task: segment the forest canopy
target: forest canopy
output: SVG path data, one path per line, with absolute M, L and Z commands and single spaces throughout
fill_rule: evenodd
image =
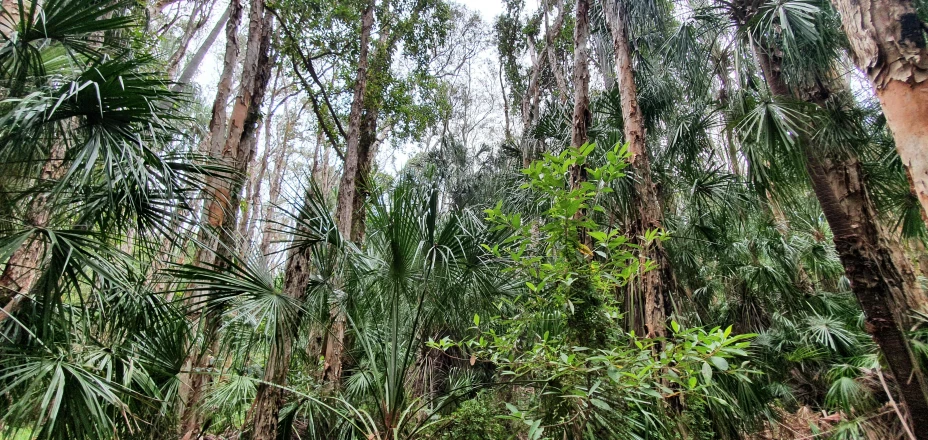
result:
M 563 439 L 928 440 L 928 7 L 923 0 L 506 0 L 499 2 L 432 0 L 0 0 L 0 439 L 235 439 L 522 440 Z

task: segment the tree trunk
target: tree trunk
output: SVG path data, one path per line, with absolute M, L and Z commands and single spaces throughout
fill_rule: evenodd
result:
M 555 36 L 562 29 L 565 17 L 565 9 L 563 0 L 559 0 L 557 5 L 559 12 L 554 22 L 553 26 L 549 26 L 548 19 L 549 5 L 547 0 L 545 0 L 545 9 L 544 14 L 546 34 L 546 51 L 549 65 L 554 76 L 558 89 L 559 98 L 562 103 L 566 103 L 569 96 L 569 92 L 566 80 L 557 60 L 554 42 Z M 587 17 L 585 26 L 586 28 L 586 39 L 589 40 L 589 21 Z M 575 29 L 575 45 L 577 33 Z M 588 3 L 585 9 L 589 9 Z M 577 10 L 577 14 L 581 13 Z
M 257 387 L 255 400 L 250 411 L 251 428 L 245 437 L 254 440 L 276 440 L 278 435 L 278 422 L 280 409 L 284 396 L 282 387 L 286 386 L 290 363 L 292 358 L 292 343 L 297 329 L 279 325 L 276 329 L 275 341 L 271 345 L 262 382 Z M 293 248 L 289 254 L 285 271 L 284 294 L 302 303 L 311 273 L 310 266 L 310 249 Z
M 176 84 L 172 85 L 172 90 L 176 92 L 182 90 L 184 86 L 191 81 L 214 43 L 230 18 L 230 14 L 235 8 L 236 2 L 233 1 L 217 22 L 206 38 L 185 66 L 177 80 Z
M 274 231 L 275 227 L 272 221 L 274 210 L 279 201 L 283 180 L 288 167 L 287 157 L 289 156 L 289 144 L 296 121 L 300 118 L 308 102 L 306 102 L 296 114 L 289 115 L 287 120 L 282 139 L 275 154 L 274 165 L 274 174 L 271 176 L 269 186 L 269 200 L 265 208 L 263 219 L 264 221 L 261 244 L 259 248 L 261 255 L 266 256 L 270 254 L 270 247 L 274 238 Z
M 851 47 L 851 53 L 857 64 L 868 76 L 879 99 L 889 127 L 893 135 L 898 153 L 907 169 L 912 189 L 921 204 L 923 218 L 928 221 L 928 135 L 928 56 L 924 34 L 925 24 L 919 20 L 913 2 L 909 0 L 831 0 L 840 13 L 843 26 Z
M 374 21 L 374 0 L 369 0 L 362 17 L 360 43 L 360 50 L 352 104 L 350 109 L 344 165 L 338 192 L 336 211 L 336 220 L 339 232 L 344 238 L 352 240 L 355 227 L 356 200 L 359 189 L 358 177 L 366 160 L 366 154 L 362 150 L 363 115 L 367 96 L 370 36 Z M 346 320 L 343 311 L 332 309 L 333 324 L 327 336 L 323 381 L 334 387 L 338 386 L 342 374 L 345 324 Z
M 194 5 L 185 27 L 177 48 L 168 60 L 167 67 L 167 77 L 173 78 L 180 63 L 186 54 L 190 43 L 193 38 L 202 26 L 204 26 L 209 15 L 209 11 L 205 2 L 199 2 Z
M 222 152 L 218 146 L 222 141 L 227 118 L 226 103 L 231 92 L 234 69 L 239 51 L 237 35 L 242 16 L 242 6 L 239 0 L 231 0 L 227 11 L 229 18 L 226 25 L 226 44 L 223 68 L 217 87 L 217 92 L 213 103 L 211 119 L 208 126 L 209 137 L 204 144 L 207 154 L 211 157 L 218 158 Z M 197 373 L 209 367 L 208 339 L 212 339 L 210 329 L 217 326 L 212 322 L 219 318 L 207 313 L 203 315 L 197 331 L 204 336 L 204 348 L 189 356 L 186 365 L 191 369 L 186 388 L 181 390 L 185 404 L 181 412 L 181 434 L 190 439 L 194 438 L 199 434 L 201 422 L 198 406 L 203 396 L 203 392 L 209 381 L 209 375 Z M 208 214 L 216 209 L 213 205 L 229 204 L 228 200 L 220 200 L 217 195 L 211 192 L 221 184 L 220 178 L 207 177 L 203 195 L 204 201 L 203 213 L 206 224 L 200 224 L 197 240 L 201 244 L 194 257 L 194 264 L 199 264 L 207 259 L 206 247 L 215 247 L 211 230 L 217 230 L 222 224 L 222 218 Z
M 806 167 L 812 183 L 813 189 L 833 233 L 836 249 L 854 293 L 865 315 L 866 329 L 880 348 L 888 365 L 899 385 L 901 399 L 909 410 L 911 422 L 920 440 L 928 439 L 928 389 L 906 339 L 904 327 L 906 298 L 921 297 L 912 269 L 901 253 L 890 244 L 885 232 L 880 225 L 877 212 L 871 201 L 859 161 L 852 152 L 842 157 L 822 157 L 818 152 L 829 148 L 816 148 L 813 140 L 801 131 L 798 136 L 806 158 Z M 755 46 L 754 50 L 767 83 L 775 96 L 789 99 L 798 98 L 820 106 L 826 105 L 825 97 L 835 96 L 835 90 L 828 89 L 830 80 L 816 79 L 816 90 L 792 92 L 782 77 L 779 59 L 770 56 L 761 48 Z
M 623 7 L 612 0 L 607 0 L 605 8 L 608 25 L 612 34 L 617 85 L 620 91 L 624 138 L 631 156 L 630 164 L 635 173 L 635 185 L 638 216 L 635 232 L 638 244 L 642 246 L 642 265 L 649 259 L 654 265 L 655 269 L 641 273 L 629 292 L 629 306 L 635 303 L 630 299 L 637 292 L 643 303 L 628 311 L 631 321 L 629 327 L 648 337 L 662 337 L 666 335 L 667 302 L 669 273 L 669 261 L 660 242 L 644 243 L 642 237 L 647 231 L 660 229 L 662 224 L 662 209 L 656 187 L 651 179 L 651 172 L 647 147 L 645 124 L 638 105 L 630 45 L 628 40 Z
M 544 53 L 536 51 L 534 40 L 529 37 L 527 42 L 529 54 L 532 60 L 532 68 L 527 89 L 522 98 L 521 108 L 522 116 L 522 152 L 523 166 L 527 168 L 531 163 L 535 156 L 534 147 L 534 143 L 529 135 L 532 125 L 537 117 L 540 97 L 540 73 L 543 67 L 545 58 Z
M 0 324 L 18 310 L 22 303 L 28 296 L 43 266 L 45 243 L 41 236 L 34 233 L 13 252 L 6 262 L 0 278 L 0 304 L 3 308 L 0 317 Z M 65 161 L 67 143 L 60 141 L 53 142 L 36 184 L 40 186 L 53 184 L 62 178 L 68 170 Z M 51 207 L 52 192 L 47 190 L 35 195 L 26 209 L 25 224 L 38 230 L 48 227 L 52 216 Z M 73 127 L 72 122 L 66 121 L 63 126 Z
M 280 76 L 280 70 L 277 69 L 272 86 L 272 91 L 268 105 L 268 114 L 264 117 L 263 126 L 264 145 L 260 161 L 256 161 L 257 170 L 249 181 L 246 191 L 248 203 L 239 226 L 239 234 L 243 239 L 243 247 L 252 244 L 255 223 L 258 218 L 258 210 L 261 204 L 263 183 L 269 164 L 271 145 L 271 135 L 272 123 L 277 107 L 276 103 L 278 92 L 277 86 Z
M 264 12 L 264 0 L 252 0 L 249 16 L 249 31 L 246 43 L 246 53 L 239 90 L 226 124 L 222 122 L 225 117 L 225 102 L 231 88 L 231 74 L 238 50 L 237 31 L 241 16 L 241 4 L 234 0 L 230 5 L 230 19 L 227 28 L 227 44 L 224 68 L 214 105 L 211 123 L 210 154 L 235 170 L 237 175 L 227 180 L 216 179 L 208 183 L 207 205 L 205 211 L 207 221 L 199 233 L 202 242 L 217 243 L 210 247 L 219 255 L 231 259 L 236 243 L 233 233 L 236 229 L 239 199 L 249 163 L 254 154 L 260 109 L 266 90 L 271 68 L 269 52 L 270 48 L 271 15 Z M 202 421 L 197 406 L 210 379 L 208 374 L 193 374 L 190 379 L 189 391 L 182 417 L 182 434 L 194 438 L 201 430 Z M 219 324 L 219 313 L 213 310 L 204 314 L 201 325 L 205 346 L 213 346 Z M 196 370 L 203 370 L 208 366 L 209 352 L 205 349 L 196 354 L 187 362 Z M 208 253 L 212 250 L 201 248 L 197 260 L 198 264 L 208 261 L 218 264 L 223 260 Z
M 572 120 L 572 126 L 571 147 L 579 148 L 588 142 L 588 130 L 591 120 L 589 92 L 589 86 L 590 76 L 588 67 L 589 55 L 588 42 L 590 33 L 589 18 L 589 0 L 578 0 L 576 6 L 576 15 L 574 31 L 574 70 L 573 74 L 574 92 L 574 108 Z M 574 166 L 572 172 L 572 183 L 575 187 L 583 177 L 583 166 Z M 549 47 L 549 58 L 551 58 L 552 69 L 557 69 L 553 62 L 553 50 Z M 563 2 L 559 5 L 563 8 Z

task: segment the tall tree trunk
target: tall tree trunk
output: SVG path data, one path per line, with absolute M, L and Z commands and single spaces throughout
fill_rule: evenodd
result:
M 231 93 L 234 69 L 239 52 L 239 48 L 237 35 L 242 16 L 242 6 L 239 0 L 231 0 L 227 12 L 229 16 L 226 25 L 226 45 L 222 70 L 217 86 L 217 91 L 213 104 L 211 118 L 208 126 L 209 136 L 204 143 L 205 152 L 211 157 L 219 158 L 222 152 L 218 146 L 222 142 L 227 119 L 226 103 Z M 198 406 L 203 396 L 203 392 L 209 381 L 209 375 L 199 373 L 208 368 L 210 355 L 207 349 L 209 342 L 205 342 L 199 352 L 189 356 L 185 365 L 192 371 L 181 393 L 184 403 L 181 414 L 181 432 L 184 437 L 190 439 L 195 438 L 199 433 L 201 422 Z M 207 177 L 203 196 L 204 200 L 203 214 L 206 225 L 200 225 L 197 239 L 200 245 L 194 256 L 194 265 L 205 261 L 208 255 L 205 248 L 215 246 L 212 232 L 222 226 L 222 218 L 208 214 L 214 210 L 213 205 L 228 204 L 228 200 L 220 200 L 211 192 L 221 184 L 220 179 L 213 177 Z M 219 318 L 206 313 L 198 317 L 202 320 L 198 325 L 197 332 L 203 335 L 205 340 L 211 339 L 209 329 L 216 326 L 211 322 Z
M 904 326 L 906 298 L 921 297 L 912 268 L 898 249 L 893 247 L 881 225 L 869 194 L 859 161 L 852 151 L 841 157 L 822 156 L 819 152 L 829 148 L 816 148 L 814 140 L 801 131 L 798 136 L 806 158 L 806 167 L 813 189 L 833 233 L 836 249 L 854 293 L 865 315 L 866 329 L 880 348 L 888 365 L 899 385 L 901 399 L 908 409 L 912 425 L 920 440 L 928 439 L 928 388 L 906 339 Z M 790 99 L 798 98 L 823 107 L 826 99 L 842 91 L 829 89 L 829 79 L 815 79 L 816 89 L 792 92 L 781 75 L 780 61 L 755 45 L 755 52 L 766 81 L 775 96 Z
M 589 16 L 589 0 L 578 0 L 576 5 L 574 35 L 574 70 L 573 74 L 574 94 L 574 108 L 572 120 L 572 126 L 571 147 L 579 148 L 588 142 L 588 130 L 591 120 L 589 92 L 590 75 L 588 66 L 589 56 L 588 42 L 590 33 Z M 575 166 L 572 172 L 572 182 L 575 186 L 582 178 L 582 166 Z M 548 55 L 553 60 L 553 50 Z M 559 5 L 563 8 L 563 2 Z
M 271 151 L 271 136 L 272 122 L 278 105 L 276 105 L 278 90 L 277 86 L 280 76 L 279 68 L 275 74 L 271 89 L 272 91 L 268 105 L 268 114 L 264 117 L 263 126 L 264 145 L 260 161 L 256 160 L 257 170 L 249 180 L 246 192 L 248 203 L 239 226 L 239 234 L 243 239 L 243 245 L 249 245 L 253 239 L 254 225 L 258 218 L 258 210 L 261 204 L 263 182 L 267 172 Z
M 33 234 L 12 253 L 6 262 L 0 278 L 0 305 L 3 309 L 0 313 L 0 323 L 17 311 L 32 289 L 43 265 L 46 244 L 40 234 Z M 67 144 L 60 140 L 53 142 L 39 176 L 36 185 L 43 186 L 55 183 L 63 177 L 67 171 L 65 160 Z M 51 209 L 53 194 L 49 188 L 35 195 L 26 209 L 25 220 L 26 226 L 39 229 L 49 226 L 52 215 Z M 67 127 L 73 127 L 73 123 L 67 121 L 62 124 Z
M 233 1 L 224 12 L 206 38 L 191 58 L 184 67 L 176 82 L 172 87 L 172 91 L 181 91 L 186 84 L 190 83 L 212 46 L 215 42 L 219 35 L 226 26 L 232 12 L 234 12 L 236 2 Z
M 227 28 L 227 45 L 224 69 L 217 92 L 211 123 L 210 154 L 237 172 L 231 179 L 208 182 L 207 204 L 205 208 L 206 224 L 202 226 L 199 234 L 201 243 L 217 243 L 209 249 L 201 249 L 197 259 L 198 265 L 208 261 L 221 265 L 222 257 L 231 258 L 237 244 L 233 234 L 236 230 L 239 199 L 249 163 L 254 154 L 260 109 L 269 80 L 271 66 L 269 53 L 270 47 L 271 15 L 265 13 L 263 0 L 252 0 L 249 15 L 249 29 L 243 70 L 238 93 L 233 102 L 232 112 L 225 119 L 225 102 L 231 88 L 231 68 L 238 52 L 237 31 L 241 16 L 242 7 L 238 0 L 234 0 L 230 5 L 230 19 Z M 194 374 L 190 376 L 189 389 L 182 417 L 182 434 L 187 438 L 194 438 L 201 431 L 202 419 L 197 407 L 210 380 L 210 376 L 206 374 Z M 205 346 L 215 350 L 215 340 L 220 318 L 218 311 L 212 310 L 202 316 L 201 325 Z M 204 349 L 191 355 L 189 363 L 195 371 L 202 371 L 208 366 L 209 350 Z M 211 255 L 211 249 L 218 255 Z
M 569 96 L 569 92 L 566 80 L 557 60 L 554 41 L 556 34 L 560 32 L 563 25 L 566 13 L 563 0 L 558 0 L 557 6 L 559 11 L 552 27 L 548 24 L 548 14 L 550 7 L 548 0 L 545 0 L 545 9 L 544 13 L 546 42 L 546 51 L 549 65 L 554 76 L 557 85 L 559 97 L 562 103 L 566 103 Z M 587 18 L 586 29 L 586 39 L 589 39 L 589 23 Z M 575 29 L 575 44 L 577 33 Z M 587 3 L 586 10 L 590 9 Z
M 590 76 L 589 71 L 589 53 L 588 42 L 590 34 L 589 13 L 589 0 L 578 0 L 576 4 L 574 33 L 573 37 L 574 51 L 574 69 L 573 73 L 574 99 L 574 107 L 572 117 L 571 148 L 580 149 L 589 141 L 588 130 L 592 118 L 590 110 L 589 87 Z M 580 183 L 586 180 L 586 172 L 583 164 L 573 164 L 570 170 L 570 186 L 575 189 L 579 187 Z M 557 69 L 554 60 L 553 41 L 548 39 L 548 55 L 552 69 Z M 580 239 L 582 243 L 587 241 L 586 231 L 580 231 Z M 576 212 L 577 219 L 584 215 L 584 210 Z M 561 92 L 566 93 L 566 84 Z M 563 1 L 559 5 L 563 10 Z
M 831 0 L 840 13 L 843 27 L 850 43 L 852 55 L 858 65 L 868 76 L 879 99 L 889 127 L 893 135 L 898 153 L 907 169 L 912 189 L 921 204 L 923 218 L 928 221 L 928 144 L 928 50 L 925 39 L 925 24 L 919 20 L 913 2 L 909 0 Z
M 187 52 L 190 42 L 196 34 L 205 24 L 209 17 L 209 10 L 207 2 L 201 1 L 194 5 L 185 27 L 177 48 L 168 60 L 167 67 L 167 77 L 173 78 L 180 64 Z
M 540 98 L 540 74 L 544 64 L 545 58 L 544 53 L 537 51 L 533 38 L 529 37 L 527 41 L 528 51 L 531 57 L 532 63 L 532 68 L 527 88 L 522 98 L 521 106 L 522 118 L 522 134 L 521 143 L 523 166 L 527 168 L 531 163 L 535 156 L 534 142 L 531 138 L 529 133 L 538 115 L 538 109 Z
M 289 144 L 294 128 L 295 123 L 300 118 L 308 103 L 307 100 L 296 114 L 288 114 L 288 118 L 284 130 L 283 137 L 275 153 L 274 164 L 274 173 L 269 180 L 269 200 L 265 208 L 263 219 L 264 221 L 261 243 L 259 249 L 261 254 L 266 256 L 270 254 L 270 247 L 274 238 L 274 231 L 275 227 L 272 221 L 275 208 L 279 201 L 283 180 L 288 168 Z
M 662 337 L 666 335 L 666 322 L 670 274 L 669 261 L 660 242 L 644 243 L 642 237 L 646 231 L 660 229 L 662 225 L 662 209 L 656 187 L 651 178 L 651 171 L 646 141 L 646 131 L 644 121 L 638 105 L 637 94 L 632 63 L 632 55 L 627 34 L 624 8 L 612 0 L 607 0 L 605 4 L 607 23 L 612 33 L 617 86 L 621 95 L 624 138 L 631 156 L 630 164 L 635 174 L 636 203 L 638 216 L 635 233 L 642 248 L 642 266 L 649 259 L 654 265 L 655 269 L 641 273 L 629 291 L 630 299 L 637 293 L 642 303 L 628 302 L 634 309 L 627 312 L 631 318 L 630 328 L 636 329 L 639 334 L 649 337 Z
M 510 121 L 510 114 L 509 103 L 507 94 L 506 90 L 506 86 L 503 74 L 503 66 L 500 62 L 499 71 L 499 78 L 503 101 L 504 117 L 504 131 L 505 141 L 507 142 L 512 139 L 512 135 Z
M 292 347 L 296 329 L 289 326 L 278 325 L 274 341 L 271 345 L 264 371 L 263 382 L 258 385 L 255 399 L 248 418 L 251 422 L 250 429 L 244 437 L 254 440 L 276 440 L 278 436 L 278 422 L 280 409 L 283 402 L 284 395 L 282 387 L 286 386 L 292 354 Z M 289 252 L 286 266 L 283 293 L 299 302 L 303 301 L 311 272 L 310 264 L 311 250 L 307 248 L 294 248 Z
M 344 166 L 339 186 L 336 210 L 336 220 L 340 235 L 352 241 L 355 228 L 356 200 L 359 190 L 358 177 L 367 158 L 362 146 L 363 116 L 367 94 L 369 61 L 370 39 L 374 21 L 374 0 L 369 0 L 362 16 L 359 57 L 352 104 L 350 108 Z M 342 373 L 346 317 L 342 311 L 333 308 L 331 315 L 333 322 L 327 337 L 322 377 L 324 382 L 334 387 L 338 386 Z

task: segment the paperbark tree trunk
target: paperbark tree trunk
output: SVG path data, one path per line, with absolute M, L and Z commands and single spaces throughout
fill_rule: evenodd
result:
M 589 92 L 590 75 L 588 66 L 589 56 L 588 42 L 590 33 L 589 16 L 589 0 L 578 0 L 576 5 L 574 35 L 574 70 L 573 74 L 574 94 L 574 108 L 572 120 L 572 126 L 571 147 L 580 149 L 588 140 L 588 130 L 591 120 Z M 582 166 L 574 166 L 572 170 L 572 182 L 574 186 L 585 178 Z M 552 62 L 552 69 L 556 69 L 554 63 L 553 50 L 549 43 L 549 57 Z M 563 9 L 563 1 L 559 5 Z M 566 93 L 566 84 L 563 91 Z
M 262 382 L 257 387 L 255 400 L 250 411 L 251 428 L 244 437 L 254 440 L 276 440 L 278 436 L 278 422 L 280 409 L 284 399 L 284 395 L 282 387 L 286 386 L 290 363 L 292 359 L 292 347 L 296 329 L 278 326 L 275 341 L 271 346 L 266 364 Z M 298 302 L 303 301 L 311 273 L 310 262 L 310 249 L 301 249 L 295 248 L 289 252 L 285 273 L 283 293 Z
M 868 76 L 880 101 L 888 125 L 893 135 L 898 153 L 907 169 L 912 190 L 921 204 L 923 218 L 928 221 L 928 137 L 928 50 L 925 39 L 925 24 L 919 20 L 913 2 L 909 0 L 831 0 L 835 7 L 840 13 L 843 27 L 849 41 L 852 55 L 856 63 Z
M 566 103 L 570 95 L 565 77 L 557 61 L 554 38 L 562 29 L 565 17 L 565 9 L 563 0 L 558 0 L 557 6 L 559 11 L 552 26 L 549 26 L 548 19 L 549 5 L 547 0 L 545 0 L 545 10 L 544 14 L 546 34 L 546 51 L 550 68 L 555 78 L 558 90 L 559 98 L 562 103 Z M 587 17 L 586 30 L 586 39 L 589 39 L 589 22 Z M 585 9 L 589 9 L 588 3 Z
M 537 51 L 533 38 L 529 37 L 527 43 L 528 49 L 532 62 L 532 68 L 527 89 L 522 98 L 521 108 L 522 116 L 522 131 L 521 148 L 522 152 L 523 166 L 527 168 L 531 163 L 535 156 L 534 142 L 530 137 L 529 133 L 538 115 L 538 111 L 540 96 L 540 74 L 545 61 L 545 53 Z
M 274 211 L 279 201 L 283 180 L 288 168 L 289 144 L 294 128 L 295 123 L 301 116 L 306 107 L 308 101 L 295 114 L 289 115 L 284 130 L 283 137 L 274 158 L 274 170 L 269 183 L 269 200 L 265 208 L 263 217 L 264 221 L 261 243 L 259 249 L 262 255 L 268 256 L 270 252 L 270 247 L 274 239 L 274 231 L 276 227 L 272 220 L 274 216 Z
M 344 238 L 352 240 L 355 227 L 356 203 L 359 182 L 358 177 L 366 160 L 362 144 L 363 119 L 368 82 L 370 39 L 374 21 L 374 0 L 370 0 L 362 16 L 359 57 L 352 104 L 350 109 L 344 165 L 338 191 L 336 210 L 336 220 L 339 232 Z M 346 319 L 343 312 L 333 309 L 332 314 L 333 322 L 327 337 L 324 365 L 322 375 L 323 381 L 333 387 L 338 387 L 342 374 L 345 326 Z
M 230 5 L 230 19 L 227 28 L 227 45 L 224 68 L 213 109 L 211 124 L 210 153 L 238 173 L 230 179 L 211 181 L 206 195 L 207 205 L 205 209 L 206 223 L 200 230 L 201 242 L 212 242 L 217 255 L 213 255 L 209 249 L 199 249 L 197 263 L 209 261 L 221 265 L 221 255 L 229 259 L 236 248 L 235 232 L 237 224 L 240 195 L 249 164 L 254 154 L 260 110 L 269 80 L 271 67 L 269 52 L 272 14 L 265 14 L 264 0 L 252 0 L 249 15 L 249 29 L 246 45 L 246 52 L 239 89 L 226 123 L 221 122 L 225 117 L 225 103 L 231 88 L 231 68 L 238 52 L 237 31 L 241 16 L 241 4 L 235 0 Z M 194 438 L 200 433 L 203 421 L 197 407 L 210 380 L 209 374 L 191 374 L 189 390 L 182 416 L 182 435 L 186 438 Z M 219 313 L 215 309 L 204 313 L 200 323 L 205 347 L 213 348 L 192 354 L 189 363 L 195 371 L 207 369 L 210 351 L 215 351 L 214 342 L 219 323 Z
M 630 164 L 635 174 L 636 205 L 638 217 L 635 232 L 638 242 L 642 247 L 642 266 L 647 259 L 654 263 L 655 269 L 641 273 L 629 291 L 629 305 L 634 305 L 628 314 L 632 318 L 629 327 L 636 330 L 638 334 L 650 337 L 662 337 L 666 335 L 666 311 L 670 272 L 669 261 L 660 242 L 644 243 L 642 237 L 646 231 L 660 229 L 662 225 L 662 209 L 656 187 L 651 178 L 651 171 L 646 141 L 646 131 L 644 121 L 638 105 L 631 50 L 627 34 L 624 12 L 621 6 L 612 0 L 605 0 L 607 23 L 612 33 L 617 86 L 621 95 L 621 106 L 624 124 L 623 131 L 631 157 Z M 643 300 L 638 304 L 631 300 L 636 293 Z
M 278 107 L 277 98 L 279 91 L 277 87 L 280 76 L 279 68 L 274 76 L 270 99 L 268 105 L 268 114 L 264 117 L 262 130 L 264 138 L 264 145 L 260 160 L 255 160 L 253 167 L 257 164 L 257 170 L 249 180 L 246 190 L 246 198 L 248 202 L 239 225 L 239 234 L 243 239 L 243 249 L 252 243 L 254 235 L 254 229 L 262 199 L 261 195 L 263 184 L 267 171 L 271 154 L 271 132 L 274 115 Z
M 880 224 L 877 212 L 870 198 L 859 160 L 852 151 L 841 157 L 824 156 L 819 153 L 830 149 L 815 147 L 814 140 L 801 131 L 798 136 L 801 147 L 805 150 L 806 167 L 813 189 L 833 233 L 835 246 L 854 294 L 865 315 L 867 331 L 878 345 L 899 386 L 901 399 L 908 409 L 911 423 L 920 440 L 928 439 L 928 388 L 905 336 L 906 299 L 922 297 L 912 269 L 897 247 L 892 246 L 886 233 Z M 761 47 L 754 47 L 762 72 L 774 96 L 790 99 L 798 98 L 815 105 L 824 106 L 827 99 L 842 91 L 829 88 L 829 78 L 814 80 L 816 90 L 791 91 L 781 75 L 780 60 L 767 54 Z

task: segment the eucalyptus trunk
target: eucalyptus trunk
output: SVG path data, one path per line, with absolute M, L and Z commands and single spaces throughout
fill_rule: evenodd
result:
M 926 25 L 918 17 L 914 2 L 909 0 L 831 0 L 835 7 L 840 13 L 843 27 L 851 47 L 851 54 L 859 68 L 866 73 L 880 101 L 887 123 L 895 141 L 897 151 L 907 170 L 912 190 L 921 204 L 923 218 L 928 221 L 928 137 L 928 50 L 925 39 Z

